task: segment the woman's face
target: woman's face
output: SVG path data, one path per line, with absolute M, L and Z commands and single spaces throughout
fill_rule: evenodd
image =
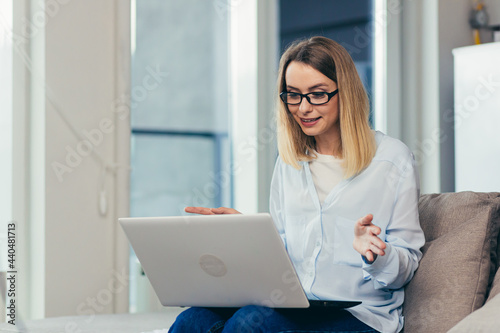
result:
M 291 113 L 306 135 L 315 137 L 317 141 L 325 139 L 328 140 L 338 138 L 340 132 L 339 115 L 339 100 L 338 94 L 332 97 L 329 102 L 321 105 L 311 105 L 304 96 L 300 105 L 288 105 L 288 109 Z M 285 76 L 287 92 L 294 92 L 304 94 L 312 92 L 326 92 L 331 93 L 337 89 L 337 84 L 317 70 L 310 66 L 300 62 L 292 61 L 287 68 Z

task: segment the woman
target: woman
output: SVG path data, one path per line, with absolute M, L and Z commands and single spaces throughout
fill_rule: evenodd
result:
M 311 309 L 301 310 L 281 310 L 249 305 L 238 310 L 193 308 L 187 310 L 180 315 L 170 332 L 305 332 L 310 331 L 333 332 L 399 332 L 403 326 L 402 306 L 404 298 L 403 286 L 410 281 L 418 265 L 424 240 L 418 217 L 419 182 L 413 155 L 404 144 L 379 132 L 371 131 L 368 120 L 369 108 L 368 99 L 353 62 L 346 50 L 338 44 L 324 37 L 315 37 L 292 44 L 281 57 L 278 84 L 280 95 L 277 118 L 279 154 L 271 183 L 270 212 L 290 256 L 307 297 L 314 300 L 361 300 L 362 304 L 348 309 L 328 312 Z M 231 214 L 240 212 L 230 208 L 187 207 L 186 212 L 204 214 Z

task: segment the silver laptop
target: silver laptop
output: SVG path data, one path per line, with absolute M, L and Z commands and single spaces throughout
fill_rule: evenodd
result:
M 133 218 L 120 218 L 119 220 L 136 254 L 162 305 L 169 306 L 238 307 L 253 304 L 276 308 L 306 308 L 312 305 L 347 307 L 359 304 L 361 302 L 323 301 L 310 302 L 306 296 L 280 237 L 269 214 L 200 215 L 167 217 Z

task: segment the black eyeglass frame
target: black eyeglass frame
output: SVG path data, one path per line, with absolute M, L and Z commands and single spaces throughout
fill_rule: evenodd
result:
M 285 104 L 290 105 L 300 105 L 302 102 L 304 96 L 309 103 L 309 104 L 314 105 L 322 105 L 327 103 L 338 93 L 339 89 L 337 89 L 334 91 L 329 93 L 325 92 L 324 93 L 328 96 L 328 100 L 326 102 L 317 104 L 318 103 L 313 103 L 308 95 L 315 94 L 319 93 L 317 92 L 313 92 L 305 94 L 298 93 L 292 92 L 287 92 L 285 91 L 280 93 L 280 98 Z M 286 100 L 286 95 L 289 94 L 293 94 L 297 95 L 301 97 L 299 102 L 297 103 L 288 103 Z

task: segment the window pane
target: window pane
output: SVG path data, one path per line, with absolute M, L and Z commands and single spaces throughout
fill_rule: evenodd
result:
M 227 131 L 228 87 L 228 46 L 227 17 L 221 17 L 216 10 L 212 1 L 194 0 L 173 1 L 155 0 L 137 1 L 136 15 L 135 50 L 132 60 L 132 87 L 142 87 L 144 78 L 153 71 L 160 70 L 168 74 L 157 88 L 148 91 L 147 99 L 143 97 L 139 88 L 132 89 L 132 98 L 137 102 L 132 115 L 132 126 L 136 128 L 154 128 L 203 131 L 210 130 Z
M 174 135 L 139 135 L 135 134 L 133 140 L 131 186 L 131 216 L 159 216 L 184 215 L 184 207 L 191 205 L 214 207 L 221 203 L 223 191 L 229 190 L 222 181 L 218 181 L 219 177 L 217 170 L 219 166 L 218 158 L 222 153 L 223 148 L 215 137 L 205 137 Z
M 183 215 L 185 206 L 203 206 L 207 207 L 232 206 L 232 177 L 228 170 L 230 157 L 230 144 L 228 139 L 229 109 L 229 78 L 228 15 L 221 15 L 220 9 L 212 1 L 198 0 L 169 1 L 159 0 L 136 1 L 132 0 L 132 86 L 131 90 L 132 110 L 131 118 L 132 134 L 131 216 L 162 216 Z M 135 254 L 131 252 L 130 310 L 134 312 L 156 310 L 156 296 L 151 294 L 149 283 L 141 273 Z
M 341 1 L 319 0 L 312 2 L 297 0 L 280 0 L 280 35 L 282 52 L 294 40 L 318 35 L 330 38 L 345 47 L 353 59 L 361 79 L 369 96 L 372 96 L 373 42 L 373 0 L 361 0 Z

